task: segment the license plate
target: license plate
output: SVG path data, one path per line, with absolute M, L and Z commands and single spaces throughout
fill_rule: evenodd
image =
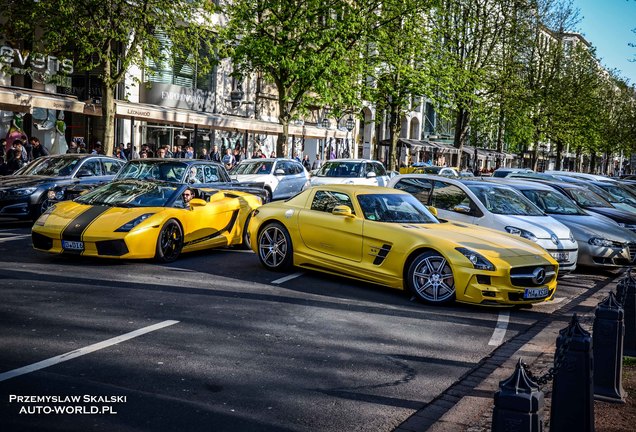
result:
M 551 252 L 550 255 L 558 262 L 565 262 L 569 261 L 569 252 Z
M 549 292 L 548 288 L 527 288 L 529 289 L 525 289 L 524 297 L 525 299 L 529 299 L 544 298 L 548 296 Z
M 69 250 L 80 251 L 84 250 L 84 242 L 80 241 L 69 241 L 63 240 L 62 243 L 62 248 L 66 250 Z

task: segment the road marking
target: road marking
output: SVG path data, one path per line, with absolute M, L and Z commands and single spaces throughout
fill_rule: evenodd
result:
M 275 280 L 270 283 L 274 284 L 281 284 L 290 280 L 298 277 L 303 275 L 305 273 L 301 272 L 297 272 L 297 273 L 292 274 L 279 279 Z
M 510 316 L 509 312 L 503 312 L 502 310 L 499 314 L 497 323 L 490 340 L 488 344 L 490 346 L 499 346 L 503 341 L 507 328 L 509 320 L 509 316 Z
M 31 237 L 30 233 L 25 235 L 16 235 L 9 237 L 0 237 L 0 243 L 16 240 L 28 237 Z
M 134 338 L 150 332 L 155 331 L 178 323 L 180 321 L 168 320 L 156 324 L 133 331 L 104 341 L 57 356 L 29 365 L 0 374 L 0 382 L 22 375 L 49 367 L 99 350 Z

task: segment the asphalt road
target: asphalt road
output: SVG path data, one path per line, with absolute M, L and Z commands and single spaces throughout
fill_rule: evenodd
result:
M 596 283 L 616 275 L 595 271 L 579 272 L 560 281 L 556 302 L 527 309 L 497 309 L 455 305 L 434 308 L 417 302 L 405 293 L 310 272 L 274 273 L 263 270 L 252 252 L 224 250 L 186 255 L 170 266 L 149 262 L 125 262 L 51 256 L 32 251 L 29 224 L 0 221 L 0 372 L 0 431 L 386 431 L 397 427 L 472 369 L 499 345 L 514 338 L 532 324 L 584 294 Z M 60 397 L 57 402 L 44 396 Z

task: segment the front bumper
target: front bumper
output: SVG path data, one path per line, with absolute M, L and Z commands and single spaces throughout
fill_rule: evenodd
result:
M 636 244 L 630 244 L 623 248 L 614 248 L 590 245 L 589 243 L 581 243 L 579 247 L 579 256 L 578 261 L 580 265 L 604 267 L 607 268 L 614 268 L 632 265 L 636 256 Z

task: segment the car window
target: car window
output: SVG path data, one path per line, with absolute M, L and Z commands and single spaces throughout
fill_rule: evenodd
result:
M 374 171 L 377 177 L 378 176 L 385 176 L 387 175 L 384 166 L 379 163 L 374 163 L 376 162 L 372 163 Z
M 211 183 L 221 181 L 219 170 L 219 167 L 211 165 L 206 165 L 202 167 L 204 178 L 204 182 L 207 183 Z
M 460 206 L 470 206 L 471 201 L 467 194 L 458 186 L 439 181 L 435 181 L 432 196 L 432 201 L 431 205 L 439 209 L 454 211 L 455 207 Z
M 54 157 L 40 158 L 27 165 L 23 170 L 18 172 L 22 175 L 60 176 L 69 176 L 80 162 L 80 159 L 76 158 L 68 158 L 61 156 L 59 157 Z
M 316 174 L 317 177 L 358 177 L 362 176 L 361 170 L 363 169 L 363 162 L 337 161 L 329 161 L 322 165 L 318 172 Z
M 520 193 L 507 187 L 502 187 L 489 185 L 473 184 L 467 186 L 477 197 L 487 210 L 495 214 L 512 215 L 541 216 L 545 214 L 540 209 L 524 196 Z
M 599 207 L 612 208 L 613 206 L 607 201 L 597 194 L 591 191 L 585 189 L 579 188 L 581 189 L 565 189 L 572 198 L 578 204 L 583 207 Z
M 101 159 L 103 168 L 104 175 L 116 175 L 122 167 L 123 163 L 119 161 L 107 159 Z
M 582 210 L 573 202 L 568 198 L 560 193 L 555 191 L 539 190 L 522 190 L 523 195 L 529 199 L 538 207 L 548 214 L 573 215 L 585 215 L 586 213 Z
M 199 165 L 194 165 L 189 168 L 188 181 L 189 183 L 194 184 L 201 184 L 205 182 L 204 174 L 203 170 L 203 166 Z
M 329 191 L 321 191 L 316 192 L 312 201 L 311 210 L 313 210 L 331 213 L 336 206 L 341 205 L 347 205 L 355 214 L 351 199 L 347 194 L 339 192 Z
M 436 223 L 437 221 L 433 215 L 414 197 L 408 194 L 362 194 L 357 197 L 365 219 L 373 221 L 395 223 Z
M 424 179 L 416 178 L 404 178 L 395 184 L 394 188 L 398 189 L 403 190 L 410 193 L 425 205 L 428 205 L 431 194 L 433 187 L 432 182 L 428 180 Z
M 76 175 L 89 176 L 102 176 L 102 168 L 101 163 L 99 159 L 91 159 L 85 161 L 80 167 Z
M 293 161 L 291 168 L 292 174 L 299 174 L 303 172 L 304 168 L 300 163 L 294 162 Z

